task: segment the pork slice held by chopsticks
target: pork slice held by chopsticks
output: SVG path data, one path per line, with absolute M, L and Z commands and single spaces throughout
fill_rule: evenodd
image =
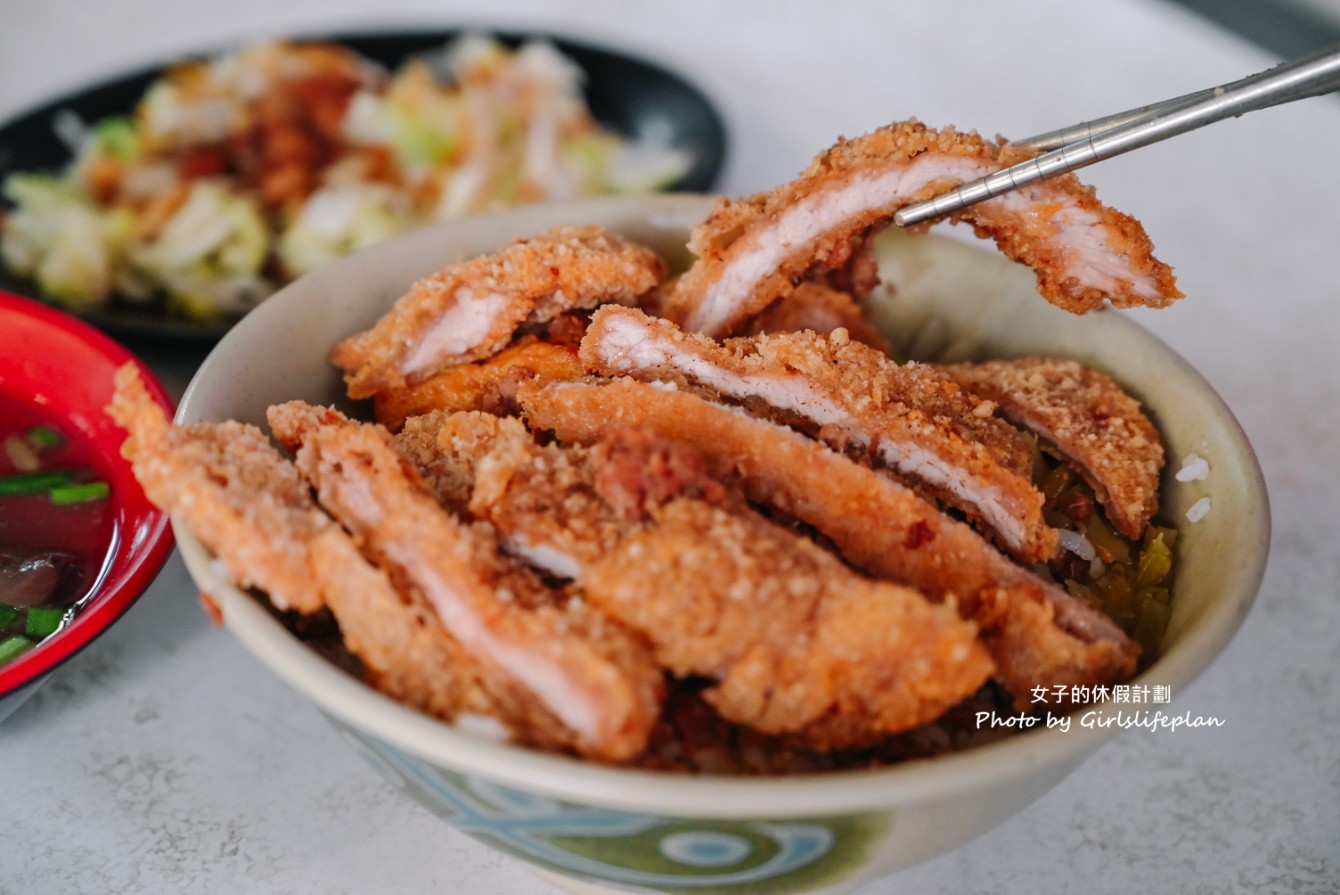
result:
M 791 289 L 810 270 L 846 261 L 853 241 L 889 224 L 898 209 L 1026 159 L 1025 151 L 950 129 L 936 131 L 914 121 L 892 124 L 852 140 L 844 140 L 817 156 L 798 178 L 771 191 L 738 201 L 726 201 L 694 231 L 689 245 L 699 258 L 680 279 L 665 306 L 666 315 L 688 330 L 719 337 L 736 333 L 742 324 Z M 1098 308 L 1107 300 L 1118 306 L 1165 306 L 1180 297 L 1169 267 L 1153 257 L 1151 243 L 1138 221 L 1101 204 L 1072 174 L 1052 178 L 966 208 L 952 217 L 971 224 L 979 236 L 992 238 L 1006 256 L 1030 266 L 1037 274 L 1040 293 L 1050 302 L 1077 313 Z
M 352 533 L 361 550 L 403 586 L 412 586 L 424 596 L 449 634 L 483 668 L 485 683 L 498 704 L 512 707 L 508 723 L 536 731 L 536 737 L 602 761 L 620 761 L 641 751 L 659 711 L 662 682 L 660 671 L 634 637 L 576 601 L 566 601 L 499 555 L 491 533 L 461 523 L 436 502 L 384 429 L 339 418 L 334 411 L 294 402 L 270 409 L 270 423 L 280 440 L 297 447 L 297 464 L 316 488 L 319 500 Z

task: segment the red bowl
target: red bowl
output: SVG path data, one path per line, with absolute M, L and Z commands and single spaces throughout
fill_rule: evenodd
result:
M 98 466 L 110 485 L 112 512 L 116 515 L 120 536 L 114 544 L 101 582 L 71 623 L 30 651 L 0 667 L 0 719 L 18 707 L 54 669 L 109 628 L 147 588 L 167 560 L 174 543 L 166 514 L 150 504 L 119 451 L 126 434 L 103 412 L 112 397 L 114 372 L 127 361 L 135 361 L 151 394 L 171 415 L 171 402 L 159 381 L 124 347 L 88 325 L 47 306 L 0 291 L 0 392 L 15 401 L 42 404 L 43 412 L 79 432 L 98 457 Z

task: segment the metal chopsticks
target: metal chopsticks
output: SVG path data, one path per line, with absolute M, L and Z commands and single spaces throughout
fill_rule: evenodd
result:
M 909 226 L 941 216 L 1047 178 L 1072 171 L 1116 155 L 1232 117 L 1276 105 L 1340 90 L 1340 45 L 1233 82 L 1018 141 L 1013 144 L 1039 150 L 1042 154 L 898 211 L 893 221 L 900 226 Z

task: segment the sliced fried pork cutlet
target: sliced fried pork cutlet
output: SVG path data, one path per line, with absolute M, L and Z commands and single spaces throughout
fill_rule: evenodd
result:
M 861 301 L 869 297 L 882 282 L 879 272 L 879 261 L 876 254 L 876 244 L 873 233 L 866 237 L 859 237 L 849 241 L 836 252 L 826 258 L 823 267 L 812 272 L 808 278 L 799 284 L 813 283 Z
M 519 420 L 477 411 L 455 413 L 435 411 L 408 419 L 394 438 L 397 450 L 416 468 L 424 483 L 443 506 L 460 515 L 467 514 L 477 475 L 476 468 L 481 458 L 494 449 L 514 441 L 534 443 L 529 433 Z
M 480 413 L 434 414 L 413 418 L 397 437 L 397 448 L 416 465 L 439 501 L 494 527 L 504 551 L 551 578 L 579 580 L 585 568 L 616 547 L 620 540 L 647 519 L 650 509 L 681 495 L 720 504 L 730 497 L 724 485 L 707 474 L 705 457 L 690 446 L 633 430 L 615 430 L 594 447 L 539 444 L 518 419 L 501 419 Z
M 595 444 L 616 428 L 635 427 L 692 445 L 709 459 L 716 477 L 739 481 L 749 501 L 774 508 L 811 526 L 834 543 L 847 560 L 879 578 L 905 583 L 939 600 L 953 594 L 962 615 L 977 621 L 993 651 L 1002 682 L 1023 700 L 1034 685 L 1111 683 L 1129 678 L 1135 667 L 1139 647 L 1105 616 L 1011 562 L 965 524 L 954 521 L 907 488 L 790 429 L 672 388 L 619 379 L 605 382 L 523 383 L 517 397 L 532 428 L 553 433 L 563 443 Z M 1049 625 L 1022 625 L 1016 618 L 1046 619 Z M 1029 669 L 1029 677 L 1005 677 L 1013 669 Z
M 416 283 L 372 329 L 352 336 L 335 347 L 330 360 L 344 372 L 350 397 L 362 398 L 426 378 L 442 368 L 490 356 L 511 342 L 519 326 L 541 324 L 575 308 L 589 308 L 605 302 L 631 303 L 665 277 L 665 262 L 652 251 L 597 226 L 557 227 L 539 235 L 517 241 L 495 253 L 452 265 Z
M 114 397 L 106 412 L 130 434 L 121 450 L 151 502 L 183 521 L 208 549 L 217 555 L 239 586 L 263 589 L 278 609 L 311 613 L 321 608 L 321 594 L 311 583 L 308 549 L 311 539 L 335 525 L 316 505 L 306 482 L 257 427 L 235 422 L 174 426 L 152 399 L 133 365 L 127 364 L 116 372 Z
M 1075 362 L 1035 357 L 945 367 L 946 372 L 972 391 L 997 404 L 1003 417 L 1036 433 L 1062 457 L 1072 463 L 1093 489 L 1114 527 L 1128 538 L 1139 539 L 1158 508 L 1160 474 L 1166 457 L 1158 431 L 1140 409 L 1140 405 L 1109 377 Z
M 495 436 L 493 448 L 479 455 L 475 440 L 455 449 L 472 455 L 477 479 L 470 512 L 493 525 L 510 553 L 551 574 L 576 580 L 589 603 L 652 641 L 659 662 L 675 674 L 718 678 L 708 697 L 728 719 L 771 733 L 795 734 L 813 749 L 848 748 L 929 721 L 979 688 L 993 668 L 972 624 L 909 588 L 866 580 L 809 540 L 762 519 L 707 474 L 705 457 L 692 447 L 636 429 L 615 430 L 593 447 L 535 443 L 514 420 Z
M 714 475 L 705 454 L 686 442 L 666 438 L 646 429 L 622 428 L 607 433 L 590 452 L 589 468 L 593 471 L 593 488 L 624 521 L 635 522 L 648 519 L 655 509 L 674 498 L 689 497 L 713 506 L 726 506 L 738 511 L 744 508 L 744 497 L 732 482 L 726 482 Z
M 704 456 L 692 447 L 636 430 L 614 430 L 592 447 L 512 441 L 482 458 L 470 507 L 472 514 L 493 524 L 502 535 L 509 552 L 536 567 L 559 577 L 580 580 L 589 566 L 614 549 L 629 533 L 638 529 L 662 503 L 677 497 L 690 497 L 713 504 L 731 502 L 742 506 L 742 500 L 708 473 Z
M 663 684 L 661 673 L 639 640 L 577 600 L 567 601 L 500 555 L 490 529 L 464 525 L 441 507 L 383 429 L 339 418 L 336 412 L 294 402 L 270 408 L 270 424 L 284 443 L 300 443 L 296 463 L 315 488 L 322 504 L 351 532 L 360 549 L 400 587 L 416 590 L 431 606 L 449 634 L 481 667 L 483 685 L 497 704 L 507 707 L 502 721 L 521 732 L 523 741 L 570 750 L 604 762 L 626 760 L 642 750 L 657 715 Z
M 446 368 L 421 381 L 376 394 L 375 417 L 392 431 L 398 431 L 407 418 L 436 410 L 451 411 L 483 411 L 503 415 L 514 411 L 515 385 L 527 378 L 560 381 L 579 378 L 584 372 L 578 359 L 576 345 L 555 344 L 528 336 L 518 340 L 492 357 L 479 361 Z
M 911 588 L 862 578 L 816 544 L 752 513 L 736 513 L 692 499 L 675 499 L 654 511 L 654 523 L 640 529 L 588 569 L 582 583 L 587 600 L 651 640 L 658 660 L 680 677 L 703 676 L 716 682 L 702 695 L 724 718 L 770 734 L 791 734 L 810 747 L 825 750 L 859 746 L 930 721 L 977 690 L 991 674 L 993 663 L 976 637 L 976 625 L 961 619 L 950 605 L 934 605 Z
M 311 578 L 339 625 L 345 647 L 362 661 L 366 681 L 391 698 L 447 721 L 458 722 L 466 715 L 496 719 L 507 715 L 482 684 L 482 669 L 447 632 L 424 597 L 410 589 L 396 589 L 386 574 L 366 561 L 346 532 L 333 525 L 310 540 Z M 524 737 L 525 729 L 517 732 L 517 739 Z
M 598 494 L 588 448 L 538 443 L 520 420 L 479 412 L 433 413 L 411 418 L 394 440 L 398 451 L 413 464 L 438 502 L 458 513 L 493 525 L 504 552 L 553 579 L 575 579 L 584 566 L 615 545 L 627 527 L 617 510 Z
M 739 201 L 724 200 L 712 215 L 694 230 L 689 245 L 699 259 L 679 280 L 665 313 L 688 330 L 719 337 L 735 333 L 743 323 L 787 292 L 811 270 L 844 265 L 852 253 L 851 243 L 888 224 L 898 209 L 1028 158 L 1027 151 L 950 129 L 935 131 L 915 121 L 886 126 L 859 138 L 841 142 L 818 156 L 797 179 L 769 192 Z M 1180 296 L 1169 268 L 1153 257 L 1148 237 L 1135 219 L 1102 205 L 1073 175 L 1052 178 L 964 209 L 953 217 L 971 224 L 979 236 L 992 238 L 1006 255 L 1035 269 L 1042 296 L 1075 313 L 1095 309 L 1106 299 L 1118 306 L 1165 306 Z
M 311 613 L 327 607 L 340 626 L 345 646 L 362 661 L 367 681 L 390 696 L 448 721 L 471 713 L 494 714 L 492 702 L 479 685 L 477 665 L 450 639 L 427 604 L 395 589 L 384 574 L 365 562 L 347 533 L 316 507 L 308 484 L 257 428 L 234 423 L 171 426 L 147 393 L 132 366 L 118 372 L 116 394 L 108 412 L 132 433 L 124 449 L 150 499 L 182 520 L 218 558 L 240 586 L 262 589 L 277 609 Z
M 860 304 L 848 293 L 815 282 L 804 282 L 775 302 L 741 328 L 741 334 L 746 336 L 764 334 L 808 331 L 827 336 L 840 328 L 845 330 L 851 340 L 865 344 L 885 355 L 891 351 L 888 343 L 867 318 Z
M 1032 483 L 1030 452 L 1020 433 L 993 417 L 994 405 L 970 395 L 941 372 L 921 364 L 898 365 L 873 348 L 847 339 L 844 334 L 784 333 L 728 340 L 724 345 L 701 335 L 683 333 L 672 322 L 652 318 L 635 309 L 608 306 L 595 313 L 582 343 L 581 358 L 587 369 L 608 376 L 628 375 L 641 380 L 708 390 L 710 395 L 741 404 L 748 412 L 788 424 L 823 439 L 838 450 L 854 446 L 876 463 L 927 487 L 938 497 L 980 519 L 1010 551 L 1027 561 L 1047 560 L 1056 552 L 1057 534 L 1043 521 L 1043 496 Z

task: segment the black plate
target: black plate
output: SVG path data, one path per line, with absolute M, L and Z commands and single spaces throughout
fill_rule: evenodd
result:
M 490 34 L 510 47 L 532 38 L 548 39 L 586 72 L 585 97 L 596 119 L 604 126 L 633 137 L 649 131 L 668 134 L 671 145 L 691 153 L 691 168 L 668 188 L 674 191 L 706 191 L 712 189 L 725 158 L 726 130 L 714 106 L 696 87 L 663 66 L 619 52 L 541 33 L 472 30 Z M 70 161 L 70 151 L 57 137 L 51 124 L 56 113 L 68 109 L 86 123 L 131 112 L 151 83 L 162 75 L 168 65 L 158 65 L 104 81 L 84 90 L 47 102 L 0 125 L 0 179 L 15 171 L 58 171 Z M 236 320 L 200 322 L 170 318 L 160 313 L 114 307 L 74 312 L 98 327 L 120 337 L 215 342 Z M 442 29 L 298 37 L 294 39 L 336 42 L 392 70 L 413 55 L 438 49 L 463 32 Z M 16 277 L 0 266 L 0 288 L 41 299 L 41 292 L 33 281 Z M 217 54 L 200 53 L 182 59 Z

